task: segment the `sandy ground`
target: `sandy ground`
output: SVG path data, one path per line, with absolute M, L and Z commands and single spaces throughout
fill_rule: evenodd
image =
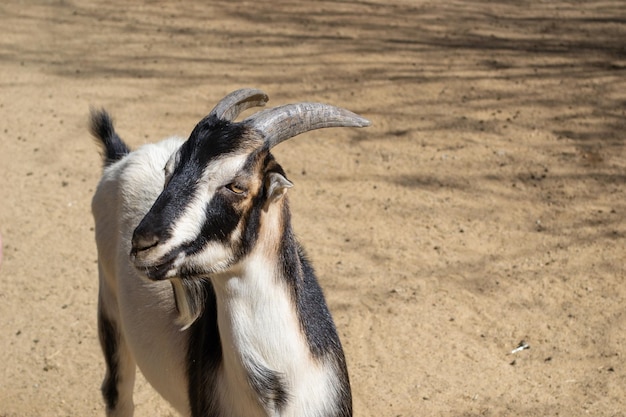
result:
M 174 134 L 186 135 L 224 94 L 244 86 L 261 88 L 270 95 L 272 105 L 301 101 L 323 101 L 346 107 L 373 120 L 372 128 L 316 131 L 279 146 L 274 153 L 296 186 L 290 192 L 295 228 L 317 269 L 345 345 L 358 416 L 626 416 L 626 221 L 626 8 L 622 1 L 380 1 L 138 1 L 4 0 L 0 5 L 0 226 L 5 257 L 0 270 L 0 416 L 104 416 L 99 388 L 104 368 L 96 333 L 97 273 L 90 200 L 100 174 L 100 157 L 86 130 L 89 106 L 104 106 L 115 116 L 118 131 L 134 147 Z M 136 416 L 175 415 L 142 379 L 136 387 Z M 523 339 L 531 348 L 510 354 Z

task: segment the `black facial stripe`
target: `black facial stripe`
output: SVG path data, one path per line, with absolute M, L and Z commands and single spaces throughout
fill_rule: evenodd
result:
M 261 213 L 265 197 L 262 185 L 251 202 L 251 209 L 240 213 L 234 208 L 228 198 L 218 191 L 213 197 L 206 208 L 206 220 L 196 241 L 185 249 L 185 253 L 189 255 L 200 252 L 209 241 L 218 241 L 228 245 L 232 243 L 228 240 L 240 222 L 244 233 L 239 242 L 237 247 L 232 247 L 236 260 L 248 253 L 257 241 L 260 224 Z M 273 161 L 273 156 L 266 152 L 255 152 L 247 158 L 241 171 L 246 171 L 251 175 L 260 157 L 264 158 L 263 165 Z
M 135 234 L 146 237 L 149 235 L 153 235 L 157 236 L 159 241 L 165 241 L 171 237 L 171 227 L 182 215 L 185 211 L 191 199 L 196 194 L 198 185 L 203 172 L 204 167 L 200 166 L 196 163 L 189 163 L 189 160 L 184 160 L 176 166 L 165 188 L 157 198 L 150 210 L 142 220 L 136 229 Z
M 218 241 L 222 243 L 228 243 L 228 239 L 236 228 L 240 219 L 240 215 L 234 208 L 224 195 L 218 191 L 212 198 L 206 207 L 206 219 L 201 229 L 200 234 L 197 239 L 185 248 L 185 254 L 192 255 L 201 251 L 209 241 Z

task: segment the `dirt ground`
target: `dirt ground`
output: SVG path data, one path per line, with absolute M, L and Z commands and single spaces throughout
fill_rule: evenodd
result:
M 431 1 L 409 0 L 329 1 L 261 0 L 249 1 L 184 1 L 4 0 L 0 5 L 0 224 L 5 258 L 0 268 L 0 416 L 104 416 L 99 389 L 104 369 L 96 332 L 97 268 L 90 200 L 100 174 L 101 160 L 86 128 L 89 106 L 106 107 L 115 117 L 119 133 L 134 147 L 175 134 L 186 135 L 223 95 L 242 86 L 266 90 L 272 106 L 299 101 L 322 101 L 348 108 L 373 120 L 371 128 L 319 130 L 280 145 L 274 153 L 296 186 L 290 192 L 294 226 L 318 272 L 345 346 L 354 394 L 355 416 L 626 416 L 626 148 L 626 8 L 622 1 Z M 141 379 L 136 386 L 136 416 L 176 415 Z M 522 340 L 531 348 L 511 354 Z

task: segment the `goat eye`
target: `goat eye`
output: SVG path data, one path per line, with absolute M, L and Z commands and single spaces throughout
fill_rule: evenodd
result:
M 246 193 L 246 189 L 242 188 L 236 184 L 235 183 L 231 183 L 225 186 L 229 191 L 230 191 L 235 194 L 239 195 L 243 195 Z

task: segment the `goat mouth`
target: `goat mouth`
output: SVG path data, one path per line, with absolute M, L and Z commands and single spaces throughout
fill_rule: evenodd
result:
M 137 270 L 149 279 L 153 281 L 159 281 L 175 277 L 172 273 L 177 258 L 177 254 L 168 254 L 158 260 L 158 263 L 152 264 L 147 264 L 139 261 L 135 258 L 134 263 Z
M 142 272 L 152 281 L 160 281 L 169 278 L 168 274 L 172 269 L 173 264 L 173 260 L 158 265 L 147 267 L 142 268 Z

